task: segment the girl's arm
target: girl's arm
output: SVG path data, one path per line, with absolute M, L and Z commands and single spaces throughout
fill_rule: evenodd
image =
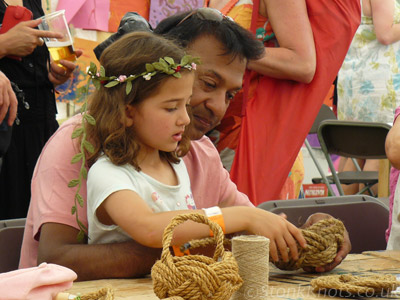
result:
M 162 247 L 162 240 L 163 232 L 166 227 L 171 221 L 173 217 L 179 214 L 194 212 L 204 214 L 203 210 L 189 210 L 171 211 L 159 213 L 154 213 L 138 194 L 129 190 L 122 190 L 112 194 L 101 204 L 96 213 L 99 220 L 104 224 L 108 225 L 117 224 L 131 236 L 136 241 L 146 246 L 153 247 Z M 287 262 L 288 258 L 287 246 L 289 247 L 292 258 L 297 259 L 298 255 L 296 239 L 302 247 L 305 247 L 306 243 L 301 231 L 282 217 L 266 211 L 256 208 L 236 206 L 222 209 L 227 234 L 243 231 L 247 231 L 253 234 L 261 235 L 270 239 L 270 253 L 272 258 L 277 261 L 279 251 L 283 260 Z M 197 223 L 189 221 L 179 226 L 175 229 L 172 243 L 178 245 L 182 244 L 190 240 L 195 239 L 204 238 L 209 236 L 209 229 L 207 225 Z
M 276 78 L 293 80 L 305 83 L 310 83 L 314 76 L 316 67 L 316 56 L 313 35 L 307 12 L 305 0 L 261 0 L 260 5 L 261 13 L 263 8 L 268 12 L 268 18 L 279 43 L 279 47 L 275 48 L 269 47 L 265 49 L 265 56 L 260 60 L 249 61 L 248 68 L 264 75 Z
M 395 0 L 370 0 L 371 8 L 371 13 L 373 21 L 376 37 L 379 42 L 384 45 L 388 45 L 400 40 L 400 24 L 393 24 L 394 16 L 395 4 Z

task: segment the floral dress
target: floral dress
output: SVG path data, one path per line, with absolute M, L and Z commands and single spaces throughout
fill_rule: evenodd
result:
M 375 32 L 371 17 L 362 16 L 361 23 L 354 37 L 338 76 L 338 119 L 343 120 L 353 120 L 371 122 L 382 122 L 392 124 L 394 116 L 395 110 L 400 104 L 400 76 L 399 72 L 400 54 L 400 41 L 389 45 L 382 45 L 376 38 Z M 395 1 L 394 23 L 400 23 L 400 5 Z

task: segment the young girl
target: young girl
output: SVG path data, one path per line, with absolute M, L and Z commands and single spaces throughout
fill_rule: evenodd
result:
M 89 109 L 96 122 L 96 126 L 86 125 L 88 139 L 93 142 L 95 150 L 92 154 L 87 153 L 90 170 L 88 176 L 88 205 L 89 243 L 105 243 L 123 241 L 131 238 L 144 245 L 151 247 L 162 247 L 162 232 L 174 216 L 184 213 L 189 209 L 194 212 L 205 214 L 204 210 L 197 210 L 191 193 L 189 178 L 183 161 L 178 158 L 186 153 L 190 145 L 184 134 L 184 129 L 190 122 L 187 109 L 191 97 L 195 65 L 193 58 L 184 55 L 184 51 L 167 39 L 149 33 L 139 32 L 126 35 L 108 47 L 103 53 L 100 60 L 106 74 L 97 74 L 101 82 L 100 89 L 96 91 L 91 100 Z M 300 231 L 293 225 L 281 217 L 256 208 L 246 207 L 230 207 L 221 209 L 213 209 L 222 214 L 226 233 L 245 231 L 266 236 L 271 239 L 271 254 L 274 260 L 278 260 L 277 249 L 279 249 L 284 260 L 288 259 L 287 247 L 289 246 L 292 258 L 297 259 L 297 247 L 296 240 L 304 247 L 305 241 Z M 190 221 L 176 228 L 174 233 L 173 244 L 179 245 L 190 240 L 209 236 L 208 226 Z

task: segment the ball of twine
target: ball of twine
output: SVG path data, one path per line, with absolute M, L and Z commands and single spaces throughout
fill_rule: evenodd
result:
M 314 292 L 328 292 L 331 290 L 338 290 L 353 295 L 366 295 L 371 296 L 379 294 L 382 295 L 390 292 L 396 289 L 400 284 L 394 275 L 382 275 L 360 276 L 355 276 L 348 274 L 336 275 L 322 276 L 314 279 L 310 282 Z
M 239 275 L 239 271 L 237 263 L 231 252 L 225 251 L 223 246 L 224 234 L 220 226 L 216 223 L 209 220 L 204 215 L 192 213 L 175 216 L 165 230 L 163 236 L 163 247 L 161 259 L 156 262 L 152 268 L 151 273 L 153 284 L 153 288 L 156 295 L 161 299 L 169 298 L 171 300 L 186 299 L 184 300 L 195 299 L 226 300 L 230 299 L 231 295 L 241 286 L 242 280 Z M 213 232 L 216 243 L 216 247 L 213 258 L 201 255 L 190 255 L 179 257 L 172 256 L 169 247 L 171 243 L 174 228 L 188 220 L 205 224 L 209 226 Z
M 239 268 L 239 273 L 243 281 L 243 283 L 239 290 L 234 293 L 232 300 L 255 299 L 262 300 L 267 299 L 269 272 L 269 239 L 262 236 L 248 235 L 250 236 L 240 236 L 232 238 L 232 252 L 237 261 Z
M 302 233 L 307 243 L 306 249 L 298 246 L 299 255 L 299 259 L 295 261 L 291 259 L 287 262 L 280 260 L 274 263 L 279 269 L 286 270 L 296 270 L 305 267 L 314 267 L 323 266 L 333 261 L 336 256 L 338 250 L 342 244 L 344 239 L 344 232 L 345 228 L 343 224 L 340 220 L 333 218 L 324 219 L 316 223 L 305 229 L 302 229 Z

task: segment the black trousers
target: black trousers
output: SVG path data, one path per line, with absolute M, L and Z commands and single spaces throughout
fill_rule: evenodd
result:
M 26 122 L 21 121 L 20 125 L 14 124 L 9 148 L 4 156 L 0 173 L 0 219 L 22 218 L 26 217 L 29 206 L 31 195 L 31 181 L 34 169 L 38 158 L 46 142 L 59 126 L 54 116 L 54 120 L 44 120 L 40 122 L 36 122 L 32 121 Z

